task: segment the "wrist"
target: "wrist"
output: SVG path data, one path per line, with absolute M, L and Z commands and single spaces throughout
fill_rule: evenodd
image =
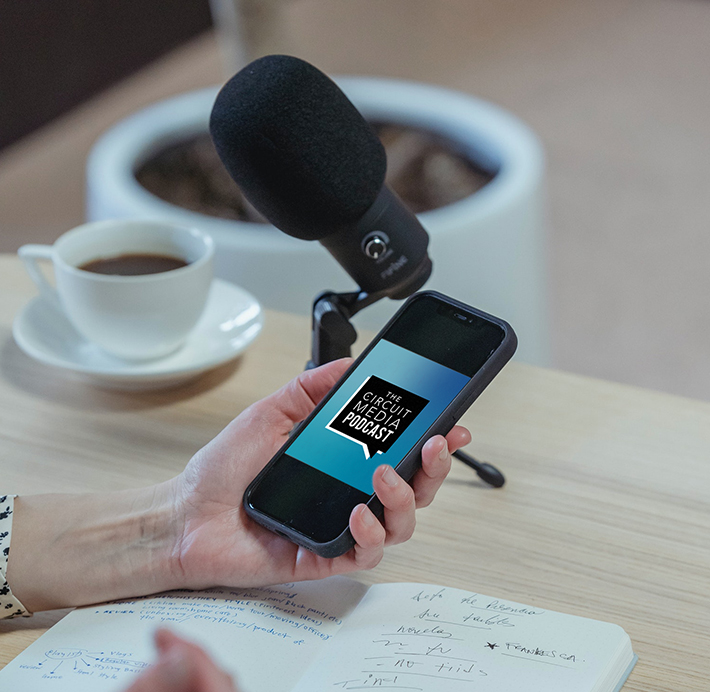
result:
M 176 521 L 175 480 L 147 488 L 100 494 L 68 495 L 42 495 L 17 498 L 13 523 L 13 536 L 7 577 L 14 594 L 31 611 L 82 605 L 126 597 L 143 595 L 175 587 L 171 559 L 179 537 L 180 523 Z

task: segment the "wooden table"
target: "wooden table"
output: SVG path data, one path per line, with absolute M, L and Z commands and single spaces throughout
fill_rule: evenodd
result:
M 710 405 L 578 376 L 511 363 L 463 420 L 473 432 L 475 454 L 502 467 L 509 479 L 501 491 L 485 487 L 458 463 L 431 508 L 420 512 L 418 530 L 410 543 L 390 549 L 379 567 L 358 577 L 366 581 L 417 581 L 441 583 L 620 624 L 629 633 L 640 660 L 624 689 L 683 691 L 705 689 L 710 679 L 710 598 Z M 165 480 L 180 471 L 192 454 L 249 404 L 274 390 L 300 371 L 308 355 L 309 325 L 306 318 L 271 312 L 258 344 L 237 361 L 179 389 L 155 393 L 131 394 L 101 390 L 28 359 L 15 345 L 10 334 L 13 317 L 36 291 L 15 258 L 0 255 L 0 464 L 3 492 L 87 491 L 126 488 Z M 28 620 L 0 621 L 0 666 L 8 662 L 63 614 L 49 612 Z

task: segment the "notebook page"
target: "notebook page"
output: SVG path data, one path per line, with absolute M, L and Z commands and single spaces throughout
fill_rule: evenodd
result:
M 143 599 L 129 600 L 73 611 L 0 671 L 0 689 L 43 692 L 116 692 L 124 690 L 154 659 L 152 632 L 163 625 L 205 647 L 224 669 L 233 674 L 243 692 L 289 692 L 319 650 L 341 627 L 343 620 L 361 599 L 367 588 L 350 578 L 334 577 L 321 581 L 242 590 L 212 589 L 201 591 L 175 591 Z
M 375 688 L 437 692 L 472 690 L 511 692 L 591 691 L 622 652 L 630 649 L 627 634 L 618 626 L 454 589 L 417 584 L 381 584 L 372 587 L 335 638 L 328 642 L 293 692 L 360 690 Z

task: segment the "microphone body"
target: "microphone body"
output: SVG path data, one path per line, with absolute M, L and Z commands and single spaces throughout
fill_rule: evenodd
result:
M 358 222 L 321 239 L 321 243 L 333 256 L 356 282 L 361 289 L 369 293 L 386 293 L 392 299 L 404 299 L 422 287 L 432 272 L 432 262 L 427 253 L 428 235 L 416 217 L 387 185 L 383 186 L 373 204 Z
M 334 82 L 311 64 L 291 56 L 273 55 L 253 61 L 228 81 L 217 96 L 210 119 L 210 132 L 220 159 L 252 205 L 279 229 L 292 236 L 306 240 L 319 240 L 357 283 L 361 291 L 402 299 L 422 287 L 431 273 L 432 265 L 427 253 L 428 235 L 417 219 L 385 184 L 386 160 L 383 146 L 368 123 Z

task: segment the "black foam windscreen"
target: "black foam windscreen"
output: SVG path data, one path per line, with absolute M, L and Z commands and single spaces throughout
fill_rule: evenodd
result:
M 275 226 L 290 235 L 307 240 L 321 239 L 358 221 L 374 202 L 384 183 L 386 168 L 386 157 L 383 146 L 368 123 L 335 83 L 317 68 L 298 58 L 282 55 L 270 55 L 254 61 L 235 75 L 219 92 L 211 114 L 210 131 L 219 156 L 227 169 L 252 204 Z

